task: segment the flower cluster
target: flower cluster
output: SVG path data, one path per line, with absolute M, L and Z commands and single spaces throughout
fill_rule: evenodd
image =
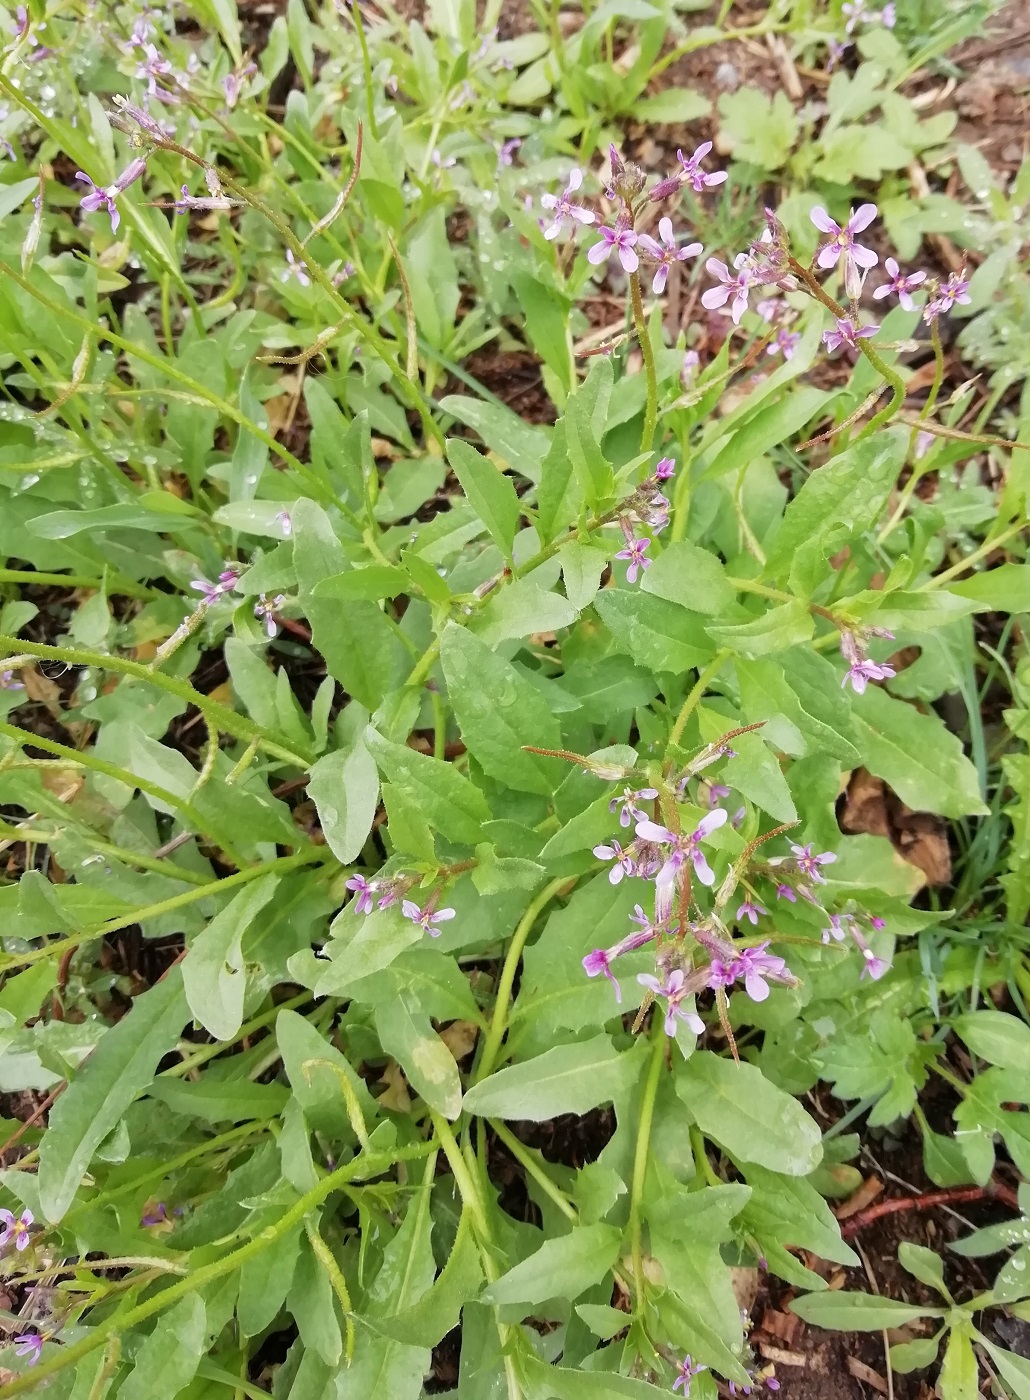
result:
M 83 171 L 76 172 L 76 179 L 89 185 L 90 191 L 79 201 L 84 212 L 97 212 L 103 209 L 108 213 L 112 233 L 116 233 L 120 223 L 120 213 L 116 201 L 121 193 L 142 176 L 146 168 L 146 157 L 135 157 L 111 185 L 105 188 L 97 186 L 91 178 Z
M 208 606 L 216 602 L 224 595 L 232 591 L 239 576 L 237 568 L 230 566 L 220 572 L 217 582 L 213 584 L 203 579 L 192 580 L 189 587 L 202 595 L 201 601 L 203 605 Z
M 401 902 L 402 915 L 435 939 L 443 932 L 436 925 L 454 918 L 457 912 L 452 908 L 437 908 L 438 893 L 432 895 L 424 906 L 404 897 L 419 881 L 419 876 L 402 874 L 370 881 L 358 872 L 344 883 L 354 896 L 351 907 L 359 915 L 366 915 L 372 912 L 373 906 L 381 910 Z

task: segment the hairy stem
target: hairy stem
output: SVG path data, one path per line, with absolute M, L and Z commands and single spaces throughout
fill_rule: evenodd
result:
M 657 375 L 653 349 L 650 339 L 643 305 L 639 273 L 634 272 L 629 275 L 630 296 L 634 323 L 644 363 L 647 388 L 646 402 L 640 449 L 642 454 L 651 451 L 657 422 Z

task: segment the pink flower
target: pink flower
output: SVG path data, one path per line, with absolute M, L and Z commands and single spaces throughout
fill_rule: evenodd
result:
M 627 935 L 616 944 L 606 949 L 595 949 L 581 960 L 588 978 L 602 975 L 613 984 L 617 1003 L 621 1004 L 621 989 L 611 970 L 611 963 L 619 957 L 649 943 L 655 936 L 657 931 L 640 906 L 636 904 L 632 918 L 640 927 Z
M 286 267 L 280 274 L 280 282 L 287 282 L 294 277 L 300 285 L 306 287 L 311 285 L 311 280 L 304 265 L 296 259 L 292 250 L 287 247 L 285 255 Z
M 627 786 L 621 795 L 612 798 L 609 803 L 609 811 L 614 813 L 617 807 L 621 806 L 620 817 L 620 825 L 625 828 L 630 827 L 631 821 L 646 819 L 646 813 L 639 808 L 638 803 L 643 800 L 652 800 L 658 797 L 657 790 L 650 788 L 634 790 Z
M 873 299 L 880 300 L 893 293 L 898 296 L 899 302 L 903 309 L 910 311 L 915 307 L 910 293 L 926 279 L 927 274 L 923 271 L 918 271 L 905 275 L 901 274 L 899 265 L 893 257 L 887 257 L 884 266 L 891 280 L 873 291 Z
M 373 883 L 369 882 L 360 874 L 356 874 L 345 882 L 345 887 L 353 892 L 355 897 L 351 905 L 357 914 L 366 915 L 372 912 L 373 898 L 376 888 Z
M 675 463 L 673 458 L 666 457 L 659 460 L 655 468 L 654 475 L 657 481 L 664 481 L 670 479 L 674 475 L 675 469 Z
M 845 345 L 854 350 L 858 348 L 858 340 L 865 338 L 869 338 L 877 334 L 879 327 L 875 326 L 856 327 L 854 321 L 849 317 L 836 319 L 834 329 L 823 332 L 822 338 L 829 351 L 835 351 Z
M 120 222 L 120 214 L 115 202 L 118 195 L 142 175 L 146 168 L 146 158 L 136 157 L 116 179 L 114 183 L 105 189 L 97 186 L 88 175 L 81 171 L 76 172 L 76 179 L 90 185 L 90 191 L 80 200 L 80 207 L 87 212 L 96 212 L 103 209 L 109 214 L 112 233 L 116 233 Z
M 447 908 L 436 910 L 428 906 L 424 909 L 420 908 L 413 900 L 402 900 L 402 914 L 415 924 L 419 926 L 432 937 L 439 937 L 442 931 L 433 925 L 439 922 L 444 922 L 454 918 L 456 911 L 452 908 Z
M 637 233 L 630 229 L 610 228 L 603 226 L 597 230 L 602 240 L 594 245 L 587 252 L 588 261 L 594 265 L 599 265 L 608 261 L 612 252 L 617 250 L 620 263 L 627 273 L 634 273 L 639 265 L 639 259 L 634 249 L 638 239 Z
M 0 1209 L 0 1222 L 3 1222 L 3 1228 L 0 1232 L 0 1247 L 6 1246 L 13 1237 L 16 1249 L 20 1252 L 24 1250 L 30 1242 L 30 1227 L 34 1219 L 32 1212 L 26 1209 L 17 1219 L 10 1210 Z
M 748 297 L 752 284 L 752 274 L 745 254 L 739 254 L 734 263 L 736 273 L 732 273 L 720 259 L 709 258 L 705 265 L 708 272 L 717 278 L 724 285 L 707 289 L 701 297 L 702 304 L 708 309 L 717 309 L 733 298 L 730 314 L 734 324 L 738 324 L 748 304 Z
M 560 196 L 548 193 L 541 196 L 540 201 L 542 207 L 553 214 L 552 222 L 544 231 L 544 238 L 550 241 L 558 237 L 561 232 L 566 219 L 586 225 L 594 224 L 595 215 L 581 206 L 571 203 L 571 196 L 581 188 L 583 181 L 583 171 L 575 167 L 570 172 L 566 188 Z
M 768 911 L 765 907 L 750 900 L 746 899 L 738 908 L 736 912 L 736 918 L 738 921 L 745 917 L 751 922 L 753 926 L 757 926 L 758 919 L 760 915 L 768 915 Z
M 712 149 L 712 141 L 701 144 L 688 159 L 684 156 L 682 150 L 677 150 L 677 157 L 682 167 L 684 176 L 696 193 L 702 193 L 706 187 L 713 187 L 725 182 L 728 177 L 725 171 L 707 173 L 700 169 L 700 161 L 704 159 Z
M 655 294 L 661 294 L 665 288 L 670 267 L 673 263 L 700 254 L 703 250 L 702 244 L 697 242 L 678 247 L 671 219 L 666 216 L 659 220 L 658 228 L 661 239 L 661 243 L 645 233 L 638 236 L 637 244 L 657 265 L 652 287 Z
M 892 678 L 896 675 L 895 669 L 887 663 L 876 663 L 861 650 L 854 634 L 845 630 L 841 635 L 840 649 L 849 666 L 841 683 L 842 688 L 850 682 L 856 693 L 863 694 L 869 680 L 877 681 Z
M 861 289 L 861 268 L 869 269 L 877 264 L 879 258 L 873 250 L 855 242 L 855 235 L 867 228 L 877 215 L 877 205 L 864 203 L 856 210 L 852 210 L 847 224 L 843 228 L 833 220 L 822 206 L 816 206 L 809 215 L 817 228 L 831 236 L 817 254 L 817 264 L 823 268 L 833 268 L 843 255 L 844 261 L 845 285 L 849 296 L 856 297 Z
M 952 273 L 945 284 L 939 290 L 938 296 L 931 300 L 924 309 L 924 318 L 929 325 L 940 315 L 949 312 L 956 304 L 967 305 L 972 301 L 969 293 L 970 283 L 963 273 Z
M 768 998 L 769 990 L 766 979 L 783 980 L 786 968 L 785 960 L 764 951 L 770 944 L 766 941 L 757 947 L 741 949 L 737 957 L 728 964 L 718 959 L 712 960 L 709 985 L 715 989 L 727 986 L 738 980 L 743 980 L 746 993 L 753 1001 L 760 1002 Z
M 26 1333 L 14 1336 L 15 1350 L 16 1356 L 28 1358 L 28 1366 L 36 1365 L 40 1357 L 43 1344 L 43 1337 L 36 1333 Z
M 705 1371 L 707 1367 L 700 1364 L 693 1364 L 691 1356 L 687 1354 L 681 1362 L 677 1376 L 672 1385 L 673 1393 L 682 1387 L 682 1400 L 687 1400 L 691 1387 L 691 1383 L 693 1376 Z
M 773 355 L 779 353 L 787 361 L 791 360 L 796 349 L 801 340 L 801 332 L 794 332 L 782 327 L 767 347 L 767 354 Z
M 684 999 L 692 993 L 684 987 L 685 977 L 683 970 L 677 968 L 670 973 L 667 982 L 663 985 L 655 976 L 648 974 L 638 974 L 638 982 L 654 994 L 668 999 L 664 1027 L 667 1036 L 674 1037 L 677 1029 L 677 1020 L 682 1020 L 697 1037 L 704 1033 L 705 1027 L 703 1021 L 694 1013 L 685 1010 L 681 1004 Z
M 835 853 L 827 852 L 812 855 L 813 842 L 804 846 L 791 844 L 791 850 L 796 862 L 799 872 L 809 877 L 816 883 L 826 883 L 820 872 L 820 866 L 835 863 L 837 858 Z
M 632 876 L 636 874 L 636 865 L 633 857 L 628 850 L 624 850 L 618 841 L 613 839 L 609 845 L 601 844 L 593 848 L 593 853 L 598 860 L 615 862 L 609 874 L 609 881 L 614 885 L 620 883 L 624 876 Z
M 699 845 L 728 820 L 728 814 L 723 808 L 716 808 L 701 818 L 695 830 L 688 834 L 678 834 L 650 820 L 645 820 L 637 824 L 636 835 L 645 840 L 670 846 L 671 850 L 657 876 L 656 885 L 660 888 L 672 886 L 681 867 L 689 859 L 700 882 L 708 887 L 714 884 L 715 877 Z
M 653 562 L 644 556 L 652 541 L 645 537 L 641 539 L 631 539 L 627 541 L 626 548 L 617 552 L 615 558 L 629 561 L 626 573 L 628 582 L 632 584 L 636 582 L 639 571 L 648 569 Z

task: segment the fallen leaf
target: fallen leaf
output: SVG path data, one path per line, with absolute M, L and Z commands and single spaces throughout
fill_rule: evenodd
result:
M 845 1201 L 836 1209 L 835 1213 L 837 1220 L 845 1220 L 861 1211 L 875 1200 L 884 1191 L 884 1183 L 876 1177 L 868 1177 L 854 1194 Z
M 411 1109 L 411 1100 L 406 1080 L 397 1062 L 391 1059 L 387 1064 L 379 1083 L 386 1086 L 384 1092 L 378 1096 L 378 1103 L 384 1107 L 398 1113 L 409 1114 Z
M 840 811 L 839 820 L 841 828 L 846 834 L 871 834 L 888 837 L 903 860 L 922 873 L 927 884 L 935 886 L 948 885 L 951 880 L 951 858 L 946 824 L 939 816 L 909 809 L 886 784 L 860 767 L 851 776 Z
M 870 1367 L 855 1357 L 849 1355 L 846 1359 L 847 1368 L 850 1374 L 859 1381 L 869 1385 L 881 1394 L 888 1394 L 888 1386 L 886 1380 Z
M 742 1312 L 749 1314 L 757 1298 L 759 1283 L 759 1270 L 754 1267 L 746 1267 L 734 1266 L 729 1269 L 731 1286 L 735 1296 L 738 1306 Z
M 457 1020 L 437 1032 L 457 1063 L 464 1059 L 473 1049 L 479 1034 L 479 1028 L 475 1023 L 465 1020 Z
M 798 1367 L 806 1367 L 808 1363 L 807 1356 L 803 1353 L 784 1349 L 759 1341 L 759 1349 L 766 1360 L 780 1364 Z

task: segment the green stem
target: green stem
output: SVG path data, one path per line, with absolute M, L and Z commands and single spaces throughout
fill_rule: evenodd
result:
M 975 550 L 950 568 L 935 576 L 916 591 L 921 592 L 930 591 L 945 584 L 966 571 L 982 558 L 989 554 L 1013 537 L 1026 529 L 1026 519 L 1005 529 L 1000 535 L 985 541 Z
M 506 1032 L 509 1004 L 517 970 L 525 944 L 539 915 L 559 892 L 571 886 L 576 877 L 563 876 L 549 882 L 529 904 L 513 935 L 502 969 L 497 988 L 493 1015 L 479 1064 L 473 1073 L 472 1082 L 477 1082 L 487 1077 L 493 1068 Z
M 645 1298 L 645 1281 L 643 1263 L 641 1209 L 656 1096 L 665 1053 L 667 1039 L 661 1017 L 654 1014 L 652 1021 L 652 1051 L 643 1093 L 634 1157 L 630 1199 L 629 1222 L 630 1243 L 637 1313 L 643 1310 Z
M 688 720 L 702 699 L 708 685 L 732 654 L 730 649 L 721 649 L 709 664 L 699 675 L 698 680 L 687 696 L 677 716 L 666 749 L 673 749 L 678 746 Z M 671 771 L 672 764 L 671 759 L 667 767 Z
M 40 1382 L 78 1362 L 100 1346 L 112 1333 L 128 1331 L 167 1309 L 182 1298 L 237 1270 L 305 1221 L 308 1215 L 334 1192 L 353 1180 L 384 1174 L 401 1161 L 408 1161 L 429 1155 L 434 1149 L 428 1142 L 406 1147 L 396 1147 L 380 1154 L 362 1154 L 326 1176 L 308 1191 L 273 1224 L 264 1229 L 248 1243 L 219 1259 L 195 1269 L 188 1277 L 125 1312 L 113 1314 L 97 1324 L 87 1335 L 33 1370 L 12 1380 L 0 1388 L 0 1400 L 4 1400 L 37 1387 Z
M 289 999 L 278 1003 L 241 1025 L 232 1042 L 215 1042 L 201 1046 L 179 1063 L 159 1072 L 161 1077 L 178 1078 L 184 1077 L 203 1064 L 228 1051 L 236 1044 L 275 1021 L 283 1010 L 294 1010 L 312 1000 L 310 991 L 305 991 Z
M 61 956 L 68 950 L 151 918 L 159 916 L 229 889 L 234 889 L 268 873 L 283 873 L 307 864 L 327 861 L 332 855 L 324 848 L 314 847 L 287 857 L 281 857 L 245 868 L 212 884 L 205 885 L 131 912 L 71 936 L 22 953 L 13 953 L 0 957 L 0 974 L 14 967 L 27 966 L 53 956 Z M 32 743 L 41 742 L 30 736 Z
M 63 662 L 71 666 L 80 666 L 117 672 L 154 685 L 198 709 L 209 723 L 220 731 L 247 742 L 256 741 L 259 747 L 270 755 L 304 769 L 313 761 L 310 755 L 296 752 L 267 737 L 263 728 L 247 717 L 206 696 L 186 681 L 152 669 L 147 665 L 125 658 L 77 648 L 59 647 L 31 642 L 0 634 L 0 655 L 25 654 Z
M 16 583 L 30 585 L 49 585 L 57 587 L 103 589 L 111 595 L 149 599 L 165 596 L 157 590 L 124 578 L 120 575 L 115 575 L 112 581 L 74 574 L 49 573 L 30 570 L 0 569 L 0 583 Z
M 573 1225 L 579 1221 L 579 1213 L 568 1197 L 539 1164 L 534 1153 L 516 1138 L 500 1120 L 489 1119 L 490 1128 L 511 1154 Z
M 345 1351 L 347 1367 L 352 1363 L 356 1339 L 353 1308 L 345 1276 L 331 1251 L 312 1220 L 306 1220 L 305 1231 L 312 1251 L 328 1277 L 331 1286 L 339 1302 L 344 1317 L 346 1336 L 346 1347 Z
M 644 311 L 639 274 L 635 272 L 629 275 L 629 282 L 633 319 L 645 369 L 647 392 L 640 450 L 642 454 L 650 452 L 653 444 L 657 419 L 657 375 L 653 348 L 651 343 Z

